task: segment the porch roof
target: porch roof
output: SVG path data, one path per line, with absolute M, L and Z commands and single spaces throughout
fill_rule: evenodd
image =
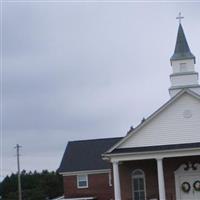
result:
M 121 148 L 115 149 L 111 152 L 107 154 L 129 153 L 138 152 L 159 151 L 168 150 L 181 149 L 196 148 L 200 147 L 200 142 L 196 142 L 198 143 L 193 143 L 177 144 L 167 145 L 151 146 L 140 147 L 126 148 Z

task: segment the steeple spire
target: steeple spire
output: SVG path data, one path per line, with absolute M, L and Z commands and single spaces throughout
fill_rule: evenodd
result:
M 181 22 L 182 17 L 180 13 L 179 12 L 179 16 L 176 18 L 179 19 L 179 25 L 176 43 L 174 53 L 170 59 L 173 72 L 170 76 L 171 83 L 171 87 L 169 89 L 170 96 L 172 97 L 182 90 L 183 89 L 189 89 L 198 94 L 200 94 L 200 86 L 198 82 L 198 74 L 195 70 L 195 57 L 191 52 L 185 36 Z
M 195 61 L 195 57 L 191 52 L 185 36 L 181 22 L 182 21 L 179 21 L 179 25 L 177 37 L 175 48 L 174 54 L 172 56 L 170 60 L 171 61 L 179 60 L 190 59 L 194 59 L 194 63 Z M 179 14 L 179 17 L 177 17 L 179 20 L 183 18 L 182 17 L 181 18 Z

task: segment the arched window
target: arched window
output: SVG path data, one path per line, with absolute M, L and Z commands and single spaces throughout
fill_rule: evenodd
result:
M 145 200 L 146 198 L 146 188 L 145 179 L 145 175 L 143 171 L 139 169 L 135 170 L 134 170 L 132 174 L 132 190 L 133 200 Z

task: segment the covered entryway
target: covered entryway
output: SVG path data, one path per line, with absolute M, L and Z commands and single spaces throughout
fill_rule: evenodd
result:
M 146 159 L 140 160 L 135 156 L 129 155 L 128 159 L 125 161 L 125 156 L 117 163 L 113 163 L 114 185 L 115 192 L 118 192 L 118 196 L 115 200 L 175 200 L 200 200 L 200 181 L 200 156 L 179 156 L 169 157 L 171 152 L 172 155 L 176 152 L 172 151 L 167 155 L 167 152 L 165 152 L 165 158 L 161 159 Z M 187 183 L 185 184 L 184 182 L 189 182 L 190 190 L 185 192 L 182 189 L 182 182 L 186 187 L 187 191 Z M 140 153 L 141 158 L 143 153 Z
M 176 200 L 200 200 L 200 164 L 194 163 L 189 163 L 183 164 L 175 171 L 175 176 L 176 194 Z

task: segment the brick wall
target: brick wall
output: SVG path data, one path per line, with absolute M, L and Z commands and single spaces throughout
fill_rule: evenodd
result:
M 143 170 L 145 174 L 146 186 L 147 199 L 154 198 L 158 198 L 158 191 L 157 172 L 156 161 L 154 160 L 144 160 L 142 161 L 137 161 L 123 162 L 120 166 L 119 168 L 120 172 L 121 188 L 121 192 L 122 200 L 132 200 L 132 189 L 131 176 L 132 172 L 136 169 L 141 169 Z
M 200 163 L 200 156 L 191 156 L 189 157 L 181 157 L 164 159 L 163 162 L 164 174 L 165 180 L 166 194 L 167 200 L 176 200 L 176 195 L 175 182 L 175 178 L 174 173 L 179 167 L 181 165 L 185 163 L 191 162 Z
M 119 165 L 121 192 L 122 200 L 132 200 L 132 189 L 131 176 L 132 172 L 136 169 L 142 169 L 145 174 L 146 190 L 146 194 L 147 200 L 152 199 L 150 198 L 155 198 L 159 199 L 158 187 L 157 170 L 157 164 L 156 160 L 143 160 L 139 161 L 132 161 L 124 162 Z M 92 174 L 88 175 L 88 188 L 80 189 L 77 188 L 77 180 L 76 176 L 67 176 L 63 177 L 64 183 L 64 194 L 66 198 L 77 197 L 95 196 L 99 200 L 107 200 L 114 199 L 114 191 L 113 187 L 109 186 L 109 176 L 107 172 L 103 174 Z M 175 184 L 175 180 L 174 173 L 183 163 L 194 162 L 200 162 L 200 156 L 193 156 L 189 157 L 165 158 L 163 161 L 164 174 L 166 193 L 166 200 L 176 200 Z
M 157 165 L 156 160 L 142 160 L 140 161 L 133 161 L 123 162 L 123 163 L 119 165 L 120 175 L 121 192 L 122 200 L 132 200 L 132 189 L 131 176 L 132 172 L 136 169 L 141 169 L 143 170 L 145 174 L 146 184 L 146 194 L 147 200 L 152 199 L 150 198 L 155 198 L 159 199 L 158 185 L 157 170 Z M 192 156 L 188 157 L 166 158 L 163 161 L 164 174 L 166 193 L 166 200 L 176 200 L 175 182 L 175 178 L 174 173 L 179 167 L 181 165 L 185 163 L 192 162 L 200 163 L 200 156 Z
M 105 173 L 101 174 L 89 174 L 88 177 L 88 188 L 84 188 L 80 189 L 77 188 L 77 180 L 76 176 L 65 176 L 63 177 L 64 183 L 64 194 L 65 198 L 80 197 L 94 196 L 97 197 L 98 200 L 107 200 L 114 199 L 114 195 L 113 188 L 112 186 L 109 186 L 109 177 L 108 173 Z

